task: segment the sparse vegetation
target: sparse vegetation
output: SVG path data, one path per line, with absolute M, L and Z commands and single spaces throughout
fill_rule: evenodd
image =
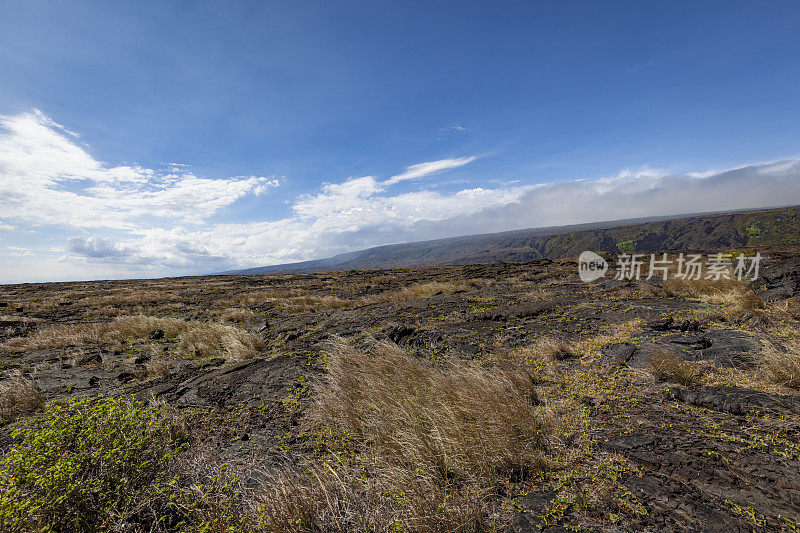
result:
M 397 291 L 389 291 L 377 294 L 368 299 L 371 303 L 413 300 L 427 298 L 441 294 L 450 294 L 458 292 L 465 292 L 477 286 L 480 283 L 474 279 L 469 281 L 439 282 L 433 282 L 421 283 L 405 287 Z
M 7 531 L 84 531 L 100 529 L 120 529 L 128 517 L 147 514 L 153 527 L 164 517 L 165 493 L 171 484 L 167 468 L 186 448 L 187 435 L 179 422 L 165 409 L 145 406 L 134 401 L 100 398 L 49 404 L 42 417 L 16 429 L 13 435 L 21 442 L 3 457 L 0 473 L 0 527 Z
M 224 356 L 239 360 L 250 359 L 257 356 L 260 350 L 264 349 L 264 342 L 256 336 L 233 327 L 215 323 L 205 323 L 196 325 L 181 335 L 177 347 L 177 351 L 182 354 L 193 357 L 203 357 Z
M 0 384 L 0 425 L 13 421 L 42 409 L 45 402 L 43 394 L 32 380 L 21 377 L 16 377 Z
M 660 380 L 673 382 L 685 385 L 690 385 L 699 381 L 703 374 L 696 364 L 685 360 L 677 354 L 669 352 L 666 350 L 659 350 L 650 356 L 648 362 L 648 366 L 651 373 L 656 379 Z
M 788 347 L 781 349 L 773 345 L 765 347 L 760 356 L 760 364 L 762 374 L 767 381 L 786 387 L 794 389 L 800 389 L 800 345 L 795 341 L 790 343 Z

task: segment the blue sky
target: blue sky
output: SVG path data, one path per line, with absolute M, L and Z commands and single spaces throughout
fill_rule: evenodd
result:
M 0 281 L 100 278 L 194 273 L 309 259 L 373 245 L 454 235 L 637 216 L 800 203 L 800 83 L 800 5 L 792 2 L 669 2 L 111 2 L 8 1 L 0 9 Z

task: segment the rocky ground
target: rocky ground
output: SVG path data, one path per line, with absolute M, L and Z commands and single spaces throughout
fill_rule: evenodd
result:
M 271 276 L 218 276 L 145 280 L 9 285 L 0 288 L 0 384 L 23 378 L 33 382 L 49 401 L 88 395 L 128 395 L 157 400 L 180 409 L 204 409 L 218 420 L 219 431 L 208 439 L 227 462 L 258 460 L 264 468 L 278 470 L 301 461 L 309 449 L 304 417 L 314 398 L 315 385 L 324 381 L 326 345 L 338 337 L 356 343 L 371 339 L 393 342 L 420 359 L 471 363 L 548 343 L 563 342 L 570 352 L 556 362 L 567 372 L 585 372 L 597 367 L 618 379 L 619 387 L 609 394 L 590 390 L 579 397 L 601 450 L 620 458 L 619 486 L 629 490 L 638 511 L 603 517 L 604 509 L 552 513 L 553 487 L 535 481 L 502 497 L 515 502 L 505 524 L 511 531 L 556 531 L 579 525 L 590 529 L 747 531 L 756 530 L 795 530 L 800 522 L 800 396 L 793 381 L 770 379 L 762 365 L 765 352 L 796 358 L 800 251 L 770 251 L 761 279 L 749 287 L 761 298 L 751 309 L 739 309 L 735 290 L 725 298 L 699 290 L 657 282 L 601 281 L 581 283 L 574 260 Z M 109 333 L 104 327 L 125 316 L 176 320 L 147 323 L 135 330 Z M 676 370 L 653 365 L 667 354 L 689 364 Z M 12 443 L 10 421 L 0 431 L 0 444 L 6 450 Z

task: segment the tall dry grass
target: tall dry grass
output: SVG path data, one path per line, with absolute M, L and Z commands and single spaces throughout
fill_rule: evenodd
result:
M 184 354 L 195 357 L 203 357 L 224 356 L 239 360 L 252 359 L 265 347 L 264 342 L 259 337 L 227 325 L 212 323 L 197 324 L 181 335 L 178 343 L 177 350 Z
M 702 373 L 699 367 L 695 364 L 685 360 L 678 355 L 664 350 L 659 350 L 652 354 L 648 361 L 648 368 L 653 377 L 659 380 L 673 382 L 685 385 L 690 385 L 699 381 L 702 377 Z
M 332 424 L 373 445 L 373 451 L 397 467 L 413 467 L 442 478 L 455 477 L 462 480 L 496 481 L 498 473 L 512 475 L 540 468 L 546 441 L 538 411 L 530 399 L 535 396 L 534 381 L 524 374 L 524 367 L 488 369 L 455 365 L 443 371 L 408 355 L 394 344 L 377 343 L 368 355 L 342 343 L 337 343 L 329 349 L 328 385 L 318 391 L 315 415 L 317 421 Z
M 44 397 L 42 393 L 33 381 L 22 377 L 17 377 L 0 383 L 0 423 L 8 423 L 40 410 L 44 407 L 45 401 Z
M 257 318 L 255 314 L 252 310 L 244 308 L 226 308 L 220 315 L 220 320 L 239 324 L 252 325 L 257 322 Z
M 457 365 L 443 369 L 412 357 L 393 344 L 376 343 L 367 354 L 341 342 L 330 345 L 327 381 L 318 388 L 310 422 L 344 435 L 363 452 L 361 466 L 315 464 L 302 476 L 280 476 L 266 491 L 264 513 L 271 531 L 293 531 L 299 522 L 309 531 L 389 530 L 394 527 L 414 531 L 479 531 L 489 529 L 496 516 L 496 495 L 502 484 L 535 475 L 547 467 L 548 432 L 551 423 L 536 405 L 534 382 L 520 365 L 500 365 L 490 369 Z
M 771 345 L 765 346 L 759 358 L 761 374 L 768 382 L 793 389 L 800 389 L 800 342 L 789 342 L 788 347 L 781 349 Z

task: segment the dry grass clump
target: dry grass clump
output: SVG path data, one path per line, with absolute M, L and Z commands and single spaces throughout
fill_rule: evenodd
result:
M 188 328 L 187 323 L 182 320 L 170 318 L 163 318 L 141 315 L 119 317 L 110 322 L 94 323 L 81 323 L 56 326 L 36 332 L 28 337 L 14 338 L 0 344 L 0 351 L 11 352 L 20 352 L 31 350 L 110 343 L 126 339 L 144 338 L 152 331 L 162 329 L 168 337 L 175 336 Z
M 0 384 L 0 423 L 8 423 L 40 410 L 42 409 L 45 403 L 44 396 L 33 381 L 21 377 L 17 377 Z
M 367 300 L 372 303 L 413 300 L 428 298 L 437 295 L 468 291 L 479 284 L 474 280 L 467 281 L 459 280 L 460 281 L 440 282 L 430 282 L 414 284 L 403 288 L 398 291 L 385 292 L 374 295 Z
M 661 288 L 667 295 L 682 298 L 698 298 L 711 303 L 722 303 L 733 294 L 744 291 L 748 289 L 746 282 L 733 279 L 727 279 L 723 278 L 718 280 L 708 279 L 686 279 L 674 277 L 663 283 Z
M 648 367 L 652 375 L 658 380 L 674 382 L 685 385 L 690 385 L 699 381 L 702 376 L 702 372 L 698 366 L 690 362 L 685 360 L 678 355 L 669 352 L 665 350 L 660 350 L 652 354 L 648 361 Z
M 328 384 L 318 392 L 315 416 L 317 420 L 346 430 L 359 439 L 372 444 L 376 453 L 394 466 L 420 469 L 433 477 L 494 481 L 499 474 L 534 470 L 542 466 L 542 453 L 546 441 L 538 411 L 532 403 L 533 379 L 520 379 L 519 373 L 501 369 L 493 371 L 475 367 L 454 366 L 443 371 L 426 362 L 413 358 L 391 343 L 377 343 L 373 349 L 374 355 L 362 353 L 340 342 L 329 349 Z
M 257 356 L 260 351 L 264 349 L 264 342 L 259 337 L 227 325 L 215 323 L 204 323 L 196 325 L 181 335 L 177 347 L 179 352 L 195 357 L 211 357 L 221 355 L 235 359 L 242 360 L 251 359 Z
M 361 466 L 315 465 L 299 479 L 280 479 L 267 490 L 265 513 L 271 531 L 294 531 L 300 522 L 310 531 L 356 530 L 469 531 L 486 530 L 497 516 L 492 501 L 502 483 L 538 474 L 546 468 L 549 423 L 534 403 L 533 381 L 518 369 L 453 366 L 443 369 L 411 357 L 393 344 L 375 343 L 369 355 L 340 342 L 329 348 L 328 381 L 318 390 L 311 420 L 337 434 L 345 434 L 363 453 Z
M 543 355 L 551 358 L 557 361 L 561 361 L 576 357 L 575 351 L 573 349 L 569 344 L 561 340 L 549 337 L 545 337 L 537 340 L 533 347 L 534 350 Z
M 253 325 L 256 321 L 256 315 L 252 310 L 244 308 L 227 308 L 220 315 L 220 320 L 224 322 L 230 322 L 248 325 Z
M 148 362 L 145 367 L 147 379 L 151 379 L 169 376 L 172 372 L 169 362 L 168 362 L 160 358 L 158 359 L 154 359 Z
M 767 381 L 778 385 L 794 389 L 800 389 L 800 344 L 794 342 L 789 345 L 788 349 L 779 349 L 771 345 L 765 347 L 762 352 L 760 358 L 761 374 Z

